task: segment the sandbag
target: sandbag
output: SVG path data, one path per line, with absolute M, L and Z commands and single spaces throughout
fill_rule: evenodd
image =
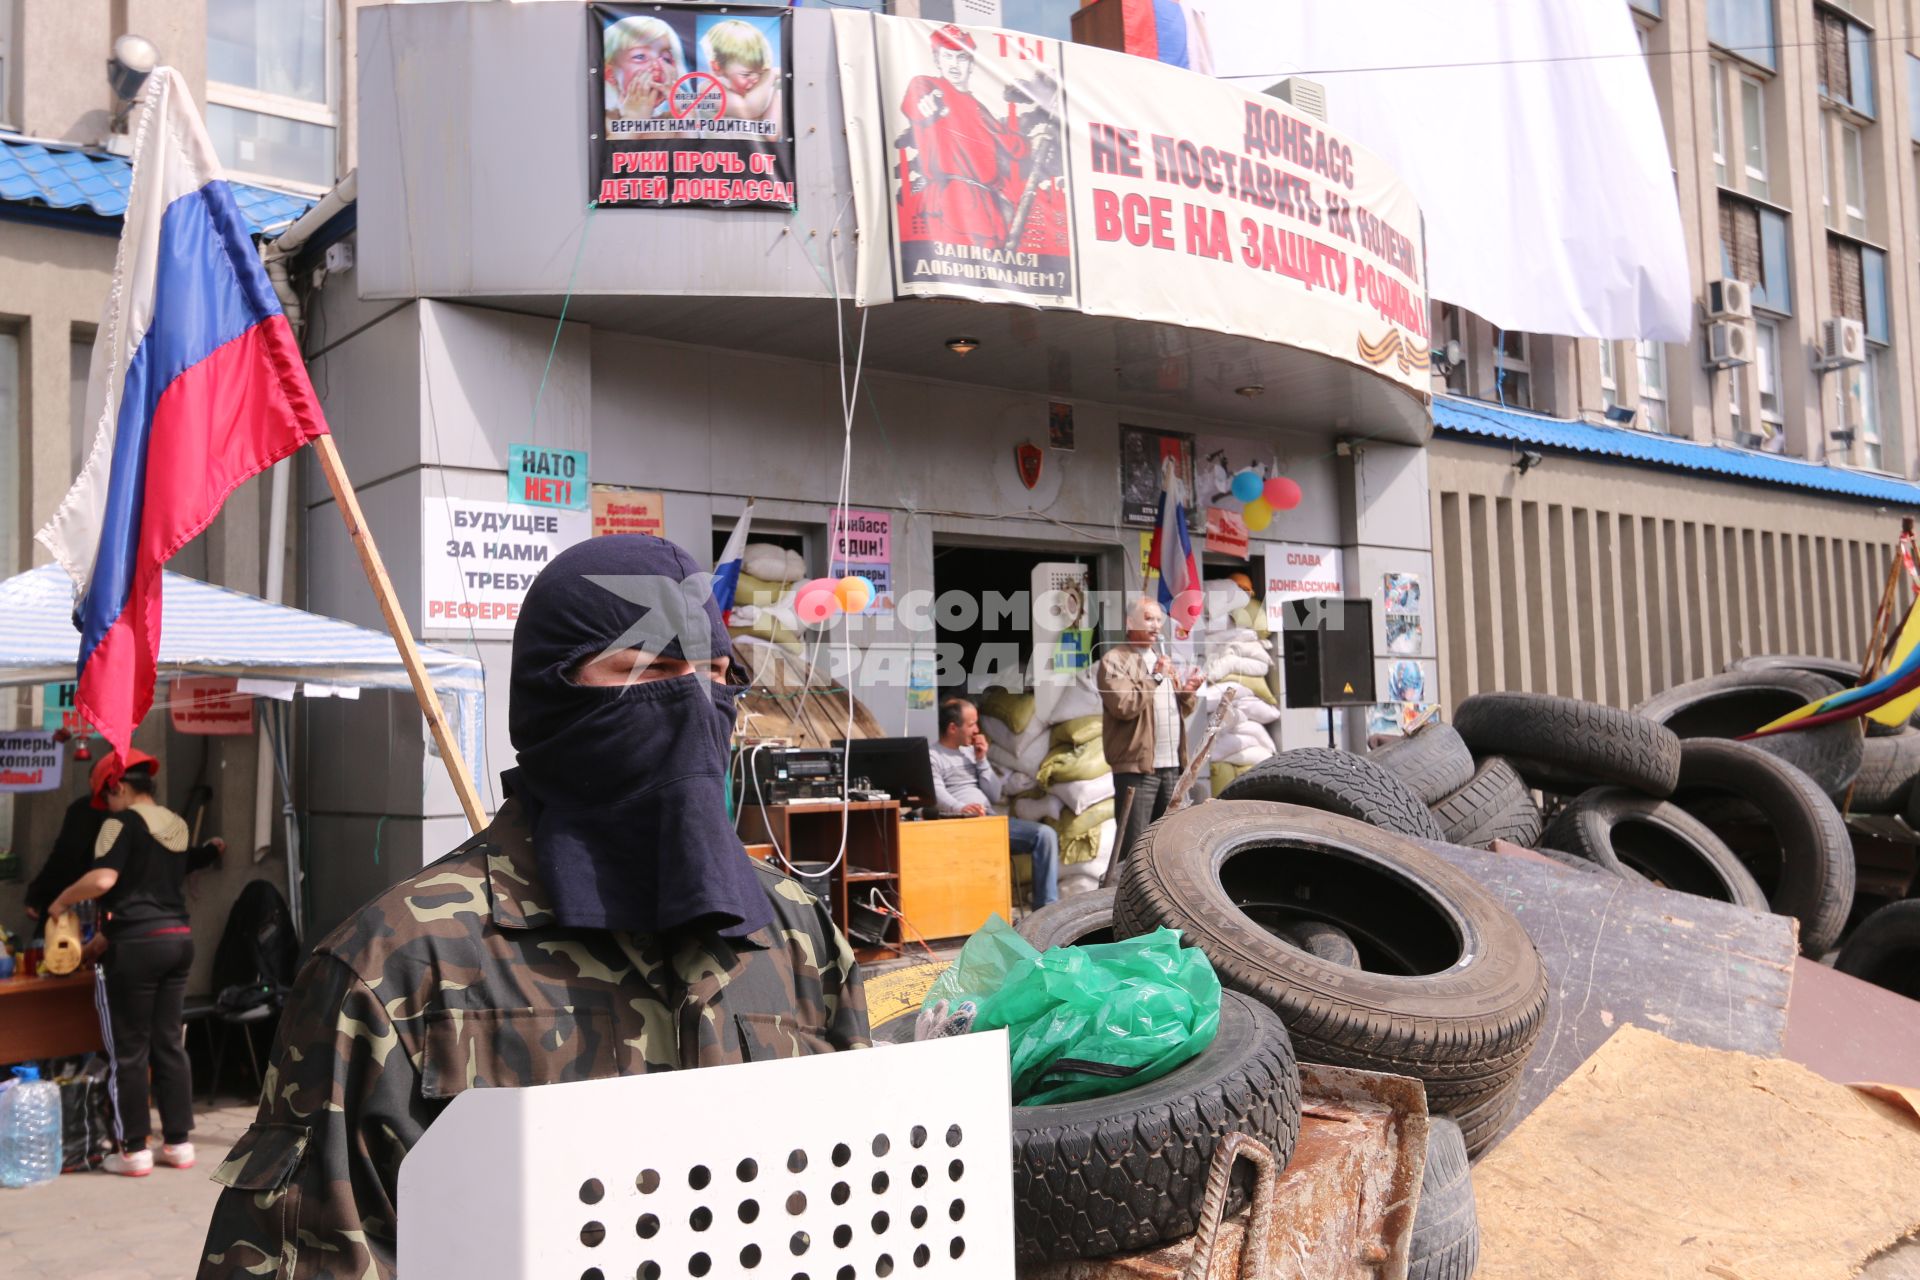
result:
M 1249 767 L 1215 760 L 1211 765 L 1209 774 L 1211 795 L 1217 797 L 1239 776 Z
M 1277 706 L 1277 700 L 1268 685 L 1266 678 L 1241 675 L 1227 675 L 1219 683 L 1237 683 L 1263 701 Z
M 1021 796 L 1014 799 L 1011 810 L 1013 816 L 1022 820 L 1039 823 L 1050 823 L 1058 820 L 1062 812 L 1062 801 L 1055 795 L 1044 793 L 1038 796 Z
M 1229 619 L 1223 625 L 1216 628 L 1210 628 L 1203 633 L 1203 639 L 1208 646 L 1245 644 L 1259 644 L 1259 634 L 1249 627 L 1240 626 Z
M 1109 772 L 1090 779 L 1057 783 L 1051 789 L 1051 793 L 1060 800 L 1065 810 L 1078 814 L 1103 800 L 1111 799 L 1115 793 L 1113 775 Z
M 1236 699 L 1236 711 L 1245 722 L 1258 724 L 1264 727 L 1271 725 L 1279 719 L 1281 711 L 1277 704 L 1270 701 L 1244 697 Z
M 769 583 L 796 582 L 806 576 L 805 560 L 796 552 L 772 543 L 762 542 L 750 542 L 743 548 L 742 563 L 742 584 L 748 575 Z
M 765 579 L 744 571 L 738 577 L 734 598 L 736 604 L 772 605 L 778 602 L 792 590 L 792 584 L 776 579 Z
M 1015 798 L 1037 797 L 1047 794 L 1030 772 L 1022 771 L 1011 771 L 1002 780 L 1002 795 Z
M 1058 725 L 1090 717 L 1100 717 L 1103 710 L 1100 696 L 1092 685 L 1090 676 L 1085 676 L 1060 690 L 1047 715 L 1048 724 Z
M 1207 662 L 1207 677 L 1217 683 L 1229 676 L 1237 675 L 1264 679 L 1273 666 L 1271 660 L 1265 657 L 1252 658 L 1233 653 L 1214 654 Z
M 1205 583 L 1205 612 L 1209 619 L 1230 617 L 1236 610 L 1243 609 L 1251 600 L 1250 594 L 1235 583 L 1225 580 L 1216 580 Z
M 989 715 L 1007 725 L 1015 735 L 1024 734 L 1032 721 L 1034 712 L 1034 695 L 1030 692 L 1017 694 L 1004 689 L 993 689 L 986 692 L 978 701 L 982 714 Z
M 1106 800 L 1095 803 L 1082 812 L 1075 814 L 1063 813 L 1052 825 L 1063 843 L 1090 833 L 1096 837 L 1100 824 L 1113 819 L 1115 815 L 1114 802 L 1111 797 Z
M 1057 750 L 1047 756 L 1034 772 L 1039 785 L 1050 788 L 1062 782 L 1083 781 L 1112 771 L 1105 757 L 1101 739 L 1096 738 L 1072 748 Z
M 1097 713 L 1057 723 L 1051 727 L 1050 742 L 1054 748 L 1076 746 L 1101 736 L 1103 717 Z

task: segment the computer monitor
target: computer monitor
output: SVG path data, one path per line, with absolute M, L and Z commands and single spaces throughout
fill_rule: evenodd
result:
M 928 741 L 922 737 L 854 739 L 850 744 L 838 739 L 832 744 L 835 749 L 847 748 L 846 774 L 850 782 L 865 778 L 871 787 L 886 792 L 897 800 L 903 809 L 936 807 Z

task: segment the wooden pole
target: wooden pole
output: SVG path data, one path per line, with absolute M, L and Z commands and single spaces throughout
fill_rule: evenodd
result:
M 488 822 L 466 762 L 455 741 L 380 556 L 330 433 L 313 440 L 315 452 L 365 573 L 378 601 L 387 629 L 397 645 L 421 709 L 424 714 L 472 830 L 478 833 Z

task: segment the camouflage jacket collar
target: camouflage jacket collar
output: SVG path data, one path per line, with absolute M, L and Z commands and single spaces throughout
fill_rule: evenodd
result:
M 518 800 L 508 798 L 489 825 L 462 848 L 484 849 L 486 855 L 491 918 L 499 928 L 528 930 L 555 927 L 560 923 L 547 901 L 525 812 Z M 771 930 L 763 928 L 736 941 L 745 949 L 766 950 L 774 944 Z M 704 939 L 708 948 L 728 948 L 727 940 L 715 937 Z

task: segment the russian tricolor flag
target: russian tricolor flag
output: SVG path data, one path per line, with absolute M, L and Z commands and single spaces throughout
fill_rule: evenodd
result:
M 1182 635 L 1198 621 L 1203 610 L 1204 598 L 1201 592 L 1199 567 L 1192 546 L 1183 494 L 1172 464 L 1163 462 L 1163 483 L 1158 505 L 1157 523 L 1149 549 L 1149 560 L 1158 574 L 1157 600 Z
M 1214 73 L 1203 13 L 1193 4 L 1175 0 L 1122 0 L 1123 51 L 1208 75 Z
M 76 581 L 79 713 L 123 755 L 152 702 L 161 627 L 160 567 L 212 521 L 228 493 L 327 430 L 293 334 L 276 298 L 183 79 L 170 67 L 154 70 L 144 87 L 134 139 L 131 189 L 109 297 L 95 341 L 86 404 L 94 435 L 87 462 L 54 515 L 36 536 Z

